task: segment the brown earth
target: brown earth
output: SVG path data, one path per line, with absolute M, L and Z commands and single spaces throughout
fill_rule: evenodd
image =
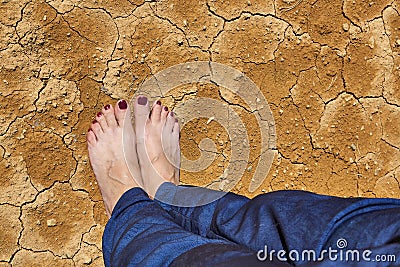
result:
M 118 98 L 130 99 L 143 81 L 151 75 L 176 64 L 194 61 L 214 61 L 239 69 L 254 81 L 268 102 L 275 120 L 276 136 L 275 158 L 261 185 L 254 192 L 250 192 L 249 185 L 263 151 L 259 118 L 241 99 L 225 88 L 216 85 L 197 83 L 172 89 L 163 99 L 171 108 L 190 100 L 202 97 L 217 100 L 230 112 L 235 112 L 244 123 L 250 151 L 244 174 L 232 190 L 248 196 L 280 189 L 299 189 L 340 196 L 400 197 L 400 0 L 355 1 L 345 0 L 281 0 L 269 1 L 253 0 L 219 1 L 213 0 L 191 1 L 173 0 L 159 1 L 129 0 L 125 1 L 59 0 L 38 1 L 32 0 L 2 0 L 0 4 L 0 169 L 0 266 L 102 266 L 101 235 L 107 220 L 99 192 L 88 161 L 85 139 L 86 131 L 98 110 L 107 103 L 115 103 Z M 242 148 L 231 147 L 229 129 L 223 128 L 223 122 L 207 118 L 197 118 L 185 123 L 181 134 L 182 155 L 193 161 L 203 156 L 215 158 L 205 170 L 196 172 L 182 171 L 182 183 L 208 186 L 224 175 L 232 154 Z M 202 147 L 204 138 L 211 138 L 214 142 L 212 152 Z

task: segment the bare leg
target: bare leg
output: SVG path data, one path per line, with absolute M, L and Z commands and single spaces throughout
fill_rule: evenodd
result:
M 135 127 L 137 142 L 137 149 L 140 167 L 143 180 L 143 189 L 153 198 L 160 185 L 165 182 L 179 183 L 179 164 L 180 160 L 179 137 L 179 124 L 173 113 L 168 111 L 167 107 L 162 106 L 160 100 L 154 103 L 151 111 L 146 97 L 140 96 L 135 100 L 134 106 L 135 116 Z
M 87 134 L 87 140 L 90 162 L 98 183 L 103 199 L 107 214 L 110 217 L 117 202 L 124 192 L 134 187 L 138 187 L 141 182 L 141 178 L 136 151 L 135 136 L 130 118 L 130 109 L 125 100 L 120 100 L 116 106 L 107 105 L 98 113 Z

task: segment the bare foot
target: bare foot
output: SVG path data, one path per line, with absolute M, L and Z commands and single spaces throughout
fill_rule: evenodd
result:
M 179 184 L 179 165 L 180 159 L 179 136 L 179 124 L 173 113 L 168 111 L 167 107 L 162 106 L 160 101 L 156 101 L 153 105 L 151 115 L 147 98 L 143 96 L 139 96 L 135 101 L 134 107 L 135 127 L 137 142 L 137 152 L 141 171 L 144 190 L 148 193 L 150 197 L 154 197 L 159 186 L 166 181 Z
M 120 197 L 128 190 L 134 187 L 138 187 L 141 182 L 141 178 L 136 151 L 136 143 L 130 115 L 131 115 L 130 108 L 125 100 L 120 100 L 114 108 L 110 105 L 106 105 L 97 115 L 90 128 L 87 134 L 87 139 L 90 162 L 98 183 L 103 199 L 107 214 L 110 217 L 115 206 Z

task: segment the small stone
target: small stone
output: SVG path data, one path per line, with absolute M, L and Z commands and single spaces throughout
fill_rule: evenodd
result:
M 47 226 L 49 227 L 53 227 L 57 225 L 57 223 L 55 219 L 51 219 L 47 220 Z
M 348 23 L 344 23 L 343 26 L 343 30 L 347 32 L 348 31 L 350 27 Z
M 46 21 L 47 20 L 47 16 L 45 15 L 44 14 L 43 21 Z
M 354 152 L 356 149 L 356 145 L 355 144 L 351 144 L 351 147 Z
M 82 258 L 82 262 L 87 265 L 88 265 L 92 262 L 92 258 L 90 256 L 86 255 L 85 254 Z

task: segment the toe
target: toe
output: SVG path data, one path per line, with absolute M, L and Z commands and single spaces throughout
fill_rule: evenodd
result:
M 98 141 L 99 139 L 103 133 L 102 127 L 100 125 L 97 121 L 93 121 L 92 126 L 91 124 L 91 129 L 95 136 Z
M 150 117 L 151 121 L 156 123 L 160 121 L 161 117 L 162 107 L 161 102 L 162 101 L 158 100 L 154 102 Z
M 89 129 L 87 133 L 87 141 L 89 145 L 94 145 L 96 142 L 96 137 L 93 131 L 89 128 Z
M 103 113 L 102 112 L 98 112 L 95 119 L 99 124 L 101 127 L 103 131 L 108 128 L 108 125 L 105 117 Z
M 166 118 L 166 122 L 164 128 L 164 132 L 171 133 L 173 132 L 173 128 L 175 123 L 175 119 L 174 114 L 173 112 L 169 112 L 169 113 Z
M 114 109 L 112 105 L 108 104 L 103 108 L 102 112 L 104 115 L 105 119 L 107 123 L 107 127 L 109 128 L 113 128 L 117 127 L 118 124 L 117 123 L 114 112 Z M 103 128 L 103 130 L 106 130 L 108 128 Z
M 135 99 L 134 104 L 134 112 L 135 128 L 136 136 L 138 140 L 138 143 L 142 143 L 144 142 L 145 130 L 145 126 L 148 120 L 150 111 L 148 101 L 146 97 L 142 96 L 139 96 Z
M 114 113 L 115 111 L 115 116 L 117 123 L 121 128 L 124 127 L 125 123 L 127 122 L 131 122 L 131 113 L 130 108 L 126 100 L 122 99 L 123 100 L 118 101 L 116 107 L 115 105 Z
M 167 119 L 169 112 L 169 111 L 168 107 L 164 106 L 163 105 L 162 110 L 160 115 L 160 119 L 162 123 L 165 123 Z

